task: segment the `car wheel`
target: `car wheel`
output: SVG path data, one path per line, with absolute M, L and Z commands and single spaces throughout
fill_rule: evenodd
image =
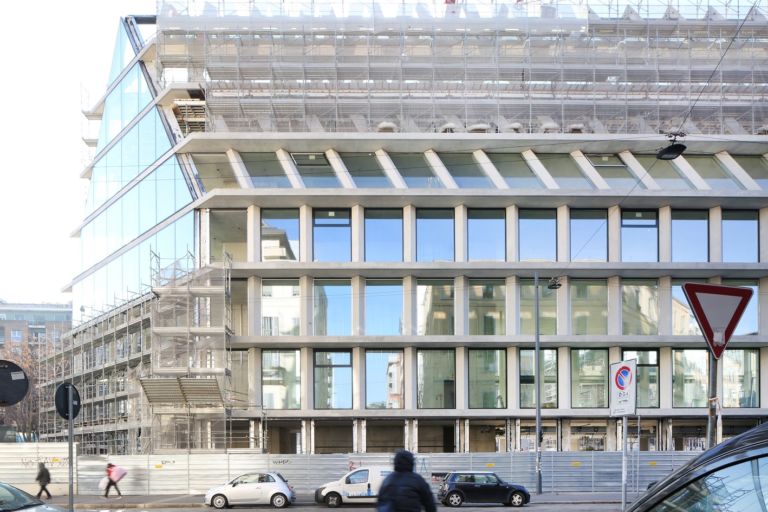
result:
M 223 509 L 228 507 L 228 503 L 227 499 L 224 495 L 218 494 L 211 499 L 211 504 L 214 508 L 219 509 Z
M 461 505 L 464 501 L 462 496 L 457 492 L 450 492 L 446 498 L 446 502 L 449 506 L 453 507 L 457 507 Z
M 288 499 L 285 495 L 281 493 L 276 493 L 278 494 L 273 495 L 271 499 L 271 504 L 276 508 L 282 508 L 286 507 L 288 503 Z
M 512 493 L 509 499 L 509 505 L 510 505 L 514 507 L 521 507 L 525 504 L 525 499 L 523 494 L 519 492 L 515 492 L 513 493 Z
M 336 493 L 329 493 L 325 498 L 325 502 L 328 507 L 333 508 L 340 507 L 342 500 L 340 495 Z

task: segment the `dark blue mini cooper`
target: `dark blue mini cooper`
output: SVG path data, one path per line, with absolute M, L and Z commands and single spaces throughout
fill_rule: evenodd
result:
M 459 507 L 463 502 L 474 503 L 500 503 L 517 507 L 521 507 L 530 501 L 530 494 L 524 487 L 505 482 L 493 472 L 471 471 L 449 472 L 438 491 L 438 500 L 446 506 Z

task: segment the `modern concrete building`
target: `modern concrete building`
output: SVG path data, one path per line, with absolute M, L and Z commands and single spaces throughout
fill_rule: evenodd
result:
M 402 446 L 421 452 L 529 451 L 534 445 L 534 301 L 540 292 L 544 448 L 548 450 L 614 450 L 620 441 L 621 424 L 608 413 L 608 364 L 636 357 L 642 450 L 697 450 L 705 444 L 708 356 L 680 286 L 693 280 L 753 287 L 754 296 L 719 367 L 718 386 L 722 416 L 717 435 L 726 438 L 761 422 L 768 407 L 768 323 L 768 297 L 768 27 L 765 2 L 648 2 L 416 1 L 395 2 L 163 2 L 155 16 L 131 16 L 121 19 L 109 89 L 86 116 L 102 123 L 93 161 L 82 174 L 91 180 L 88 215 L 77 229 L 83 248 L 83 271 L 71 281 L 76 326 L 48 361 L 50 388 L 70 377 L 83 389 L 84 407 L 75 432 L 85 451 L 129 453 L 167 450 L 248 448 L 276 453 L 387 452 Z M 657 160 L 656 154 L 677 132 L 688 150 L 675 160 Z M 560 281 L 560 289 L 533 288 L 534 273 Z M 60 438 L 64 427 L 49 409 L 47 438 Z

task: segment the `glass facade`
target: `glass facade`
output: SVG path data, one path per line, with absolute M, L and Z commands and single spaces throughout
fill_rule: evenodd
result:
M 417 285 L 417 335 L 454 335 L 454 284 L 452 280 L 418 280 Z
M 468 314 L 470 335 L 505 335 L 505 292 L 506 288 L 503 280 L 469 280 L 469 310 Z
M 557 324 L 557 310 L 556 291 L 547 287 L 548 278 L 539 278 L 539 318 L 540 326 L 539 330 L 541 335 L 552 335 L 556 334 Z M 530 279 L 519 279 L 519 322 L 520 334 L 533 335 L 535 332 L 535 318 L 534 314 L 535 310 L 536 289 L 534 285 L 534 280 Z
M 758 334 L 759 307 L 759 289 L 757 280 L 747 280 L 723 279 L 722 284 L 728 286 L 748 287 L 752 289 L 753 293 L 732 335 L 754 335 Z
M 596 335 L 607 334 L 608 300 L 608 289 L 606 280 L 580 280 L 570 280 L 571 313 L 572 333 L 576 335 Z
M 374 153 L 342 153 L 340 156 L 355 184 L 359 188 L 389 188 L 393 186 L 380 166 Z
M 264 409 L 299 409 L 301 405 L 301 359 L 299 350 L 263 350 L 262 355 L 262 396 Z
M 403 261 L 403 211 L 399 209 L 365 209 L 364 215 L 365 247 L 365 261 Z
M 404 407 L 404 359 L 402 350 L 366 350 L 366 409 L 399 409 Z
M 655 408 L 659 407 L 659 372 L 658 351 L 654 350 L 624 350 L 622 360 L 624 361 L 634 359 L 636 360 L 637 375 L 636 382 L 636 405 L 640 408 Z
M 254 188 L 291 188 L 291 184 L 284 170 L 275 153 L 240 153 L 241 158 Z
M 608 384 L 609 372 L 608 349 L 571 349 L 571 404 L 573 408 L 603 408 L 608 407 Z
M 541 391 L 542 401 L 540 406 L 544 409 L 558 407 L 558 365 L 556 349 L 540 349 L 540 365 L 542 376 Z M 535 350 L 529 349 L 520 349 L 519 353 L 520 367 L 520 408 L 536 408 L 535 371 Z
M 314 209 L 313 214 L 313 260 L 321 262 L 346 262 L 351 261 L 351 222 L 350 209 Z
M 689 349 L 674 349 L 673 353 L 672 376 L 673 400 L 673 407 L 683 408 L 706 407 L 708 382 L 709 354 L 707 350 Z
M 705 210 L 673 210 L 671 215 L 672 219 L 672 262 L 705 262 L 709 260 L 709 212 Z
M 527 164 L 524 158 L 520 154 L 500 153 L 487 153 L 488 157 L 505 180 L 508 186 L 513 189 L 518 188 L 523 189 L 527 188 L 540 189 L 545 187 Z
M 518 238 L 519 261 L 557 261 L 557 232 L 556 209 L 520 209 L 519 213 Z
M 608 248 L 607 223 L 607 210 L 577 210 L 570 210 L 570 261 L 607 261 Z
M 301 302 L 299 280 L 263 280 L 261 305 L 262 319 L 262 336 L 298 336 L 300 332 L 300 316 Z
M 297 261 L 300 257 L 299 232 L 299 209 L 261 209 L 261 243 L 262 261 L 281 260 Z
M 461 188 L 489 188 L 494 187 L 492 183 L 479 166 L 471 153 L 440 153 L 439 157 L 456 183 Z
M 658 212 L 654 210 L 622 210 L 621 215 L 621 260 L 629 262 L 658 262 Z
M 324 153 L 292 153 L 291 156 L 298 172 L 306 188 L 340 188 L 341 185 L 332 166 Z
M 632 190 L 636 188 L 643 189 L 642 182 L 635 178 L 621 158 L 617 155 L 607 154 L 587 154 L 586 156 L 595 169 L 611 188 L 624 189 Z
M 443 261 L 454 261 L 454 209 L 417 209 L 416 216 L 416 257 L 418 262 Z
M 351 312 L 352 304 L 350 280 L 325 280 L 315 279 L 314 284 L 314 334 L 320 336 L 351 336 Z
M 622 294 L 622 334 L 627 335 L 654 335 L 658 334 L 659 306 L 658 301 L 658 282 L 654 280 L 630 280 L 624 279 L 621 284 Z
M 468 353 L 469 408 L 502 409 L 506 407 L 507 399 L 506 351 L 502 349 L 470 349 Z
M 763 190 L 768 190 L 768 160 L 761 156 L 750 156 L 732 155 L 736 161 L 758 185 L 762 187 Z
M 417 350 L 417 405 L 419 409 L 455 409 L 455 380 L 456 376 L 455 359 L 455 352 L 451 349 L 443 350 Z
M 204 191 L 211 191 L 217 188 L 240 188 L 240 185 L 235 176 L 226 154 L 213 153 L 203 154 L 197 153 L 191 155 L 197 171 L 198 180 Z
M 504 261 L 506 252 L 506 233 L 505 210 L 501 209 L 467 209 L 467 253 L 469 261 Z
M 694 280 L 672 280 L 672 335 L 696 335 L 701 336 L 701 331 L 683 290 L 682 285 L 687 282 L 702 282 Z
M 560 187 L 564 189 L 592 189 L 594 188 L 590 181 L 582 174 L 580 169 L 570 154 L 553 154 L 539 154 L 538 157 L 541 162 Z
M 723 262 L 758 262 L 758 212 L 750 210 L 722 210 L 722 254 Z
M 403 286 L 401 280 L 374 280 L 368 279 L 365 283 L 365 335 L 399 335 L 403 333 Z
M 314 353 L 314 400 L 316 409 L 350 409 L 352 405 L 352 372 L 351 353 L 347 351 L 316 351 Z
M 718 159 L 713 156 L 706 156 L 686 155 L 685 159 L 696 171 L 703 180 L 714 190 L 738 190 L 742 189 L 738 182 L 730 177 L 719 163 Z
M 443 188 L 443 184 L 433 172 L 423 153 L 390 153 L 389 156 L 402 177 L 409 188 Z
M 657 159 L 655 155 L 635 155 L 637 160 L 654 180 L 662 189 L 689 189 L 693 188 L 689 182 L 683 178 L 670 161 Z
M 736 349 L 730 348 L 722 353 L 723 380 L 723 392 L 722 407 L 755 408 L 760 407 L 760 384 L 759 349 Z

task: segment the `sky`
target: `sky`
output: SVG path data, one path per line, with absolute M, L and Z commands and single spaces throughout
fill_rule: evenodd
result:
M 105 93 L 119 17 L 128 14 L 154 14 L 155 0 L 77 0 L 69 1 L 39 0 L 35 2 L 10 2 L 3 5 L 3 15 L 0 19 L 0 63 L 3 67 L 0 95 L 3 99 L 3 123 L 0 129 L 0 144 L 4 158 L 0 191 L 0 218 L 4 219 L 2 233 L 3 246 L 0 252 L 0 301 L 29 303 L 67 303 L 72 297 L 61 290 L 79 273 L 79 240 L 70 236 L 83 220 L 87 182 L 79 177 L 89 160 L 89 151 L 81 139 L 85 135 L 98 132 L 96 125 L 91 132 L 81 112 L 90 108 Z

